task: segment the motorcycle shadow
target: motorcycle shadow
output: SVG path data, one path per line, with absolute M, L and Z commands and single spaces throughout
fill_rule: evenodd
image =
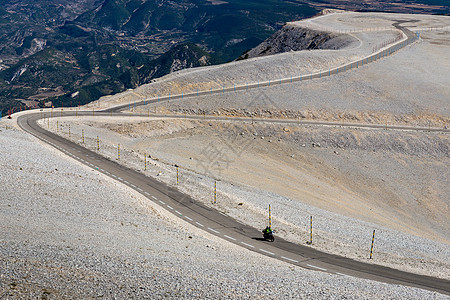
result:
M 264 238 L 256 237 L 251 238 L 254 240 L 261 241 L 266 241 Z

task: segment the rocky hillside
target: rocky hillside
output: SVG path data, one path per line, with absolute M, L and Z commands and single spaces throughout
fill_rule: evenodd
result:
M 307 5 L 275 0 L 248 1 L 230 0 L 225 2 L 180 0 L 174 1 L 144 0 L 82 0 L 78 1 L 60 0 L 2 0 L 0 7 L 0 110 L 4 116 L 10 108 L 16 110 L 51 102 L 56 106 L 83 104 L 97 99 L 101 96 L 115 93 L 147 83 L 155 78 L 180 69 L 230 61 L 242 54 L 246 50 L 255 47 L 287 21 L 313 16 L 318 11 Z M 272 10 L 273 14 L 267 15 L 267 10 Z
M 355 38 L 348 35 L 337 34 L 313 30 L 296 26 L 291 24 L 287 24 L 280 30 L 275 33 L 258 46 L 240 56 L 238 59 L 243 59 L 271 55 L 291 51 L 309 50 L 318 49 L 341 49 L 352 45 L 358 42 Z
M 84 60 L 82 56 L 75 57 L 71 64 L 66 64 L 62 58 L 68 59 L 69 54 L 50 50 L 56 56 L 48 59 L 54 61 L 53 65 L 46 64 L 44 60 L 26 59 L 22 68 L 11 68 L 0 74 L 12 76 L 15 82 L 39 91 L 38 86 L 45 79 L 47 85 L 60 92 L 53 97 L 45 98 L 48 92 L 41 96 L 44 98 L 34 98 L 42 106 L 45 101 L 51 100 L 53 105 L 61 106 L 85 104 L 104 95 L 115 93 L 147 83 L 153 79 L 181 69 L 210 65 L 214 61 L 210 54 L 194 44 L 182 44 L 175 46 L 166 53 L 153 60 L 140 53 L 111 46 L 102 47 L 96 50 L 90 50 Z M 31 58 L 40 57 L 38 53 Z

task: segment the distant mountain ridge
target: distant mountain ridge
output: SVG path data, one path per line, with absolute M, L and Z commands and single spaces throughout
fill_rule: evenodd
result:
M 51 100 L 55 106 L 83 104 L 95 100 L 101 96 L 133 88 L 174 71 L 184 68 L 215 64 L 232 60 L 257 45 L 282 26 L 284 22 L 314 15 L 316 10 L 304 4 L 287 3 L 281 0 L 240 1 L 232 0 L 215 5 L 205 0 L 82 0 L 78 1 L 60 0 L 4 0 L 0 10 L 0 110 L 5 114 L 8 108 L 41 105 Z
M 208 51 L 213 52 L 225 62 L 236 58 L 227 54 L 236 52 L 232 50 L 223 51 L 224 48 L 239 48 L 240 54 L 244 51 L 245 43 L 232 43 L 233 40 L 250 41 L 257 37 L 261 41 L 281 27 L 286 21 L 314 15 L 318 11 L 305 4 L 295 4 L 280 0 L 241 1 L 235 0 L 226 1 L 219 5 L 214 5 L 210 1 L 202 0 L 191 1 L 185 0 L 105 0 L 97 7 L 85 12 L 69 22 L 100 30 L 122 35 L 142 38 L 146 37 L 148 41 L 154 37 L 161 39 L 163 33 L 166 39 L 179 42 L 188 41 L 201 45 Z M 147 48 L 143 42 L 142 47 Z M 271 14 L 266 13 L 271 10 Z

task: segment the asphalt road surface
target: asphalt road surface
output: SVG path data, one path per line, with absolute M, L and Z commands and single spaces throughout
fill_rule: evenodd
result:
M 445 294 L 450 296 L 450 281 L 442 279 L 405 272 L 382 266 L 360 262 L 347 258 L 318 251 L 310 247 L 289 242 L 276 236 L 273 243 L 263 241 L 261 230 L 246 225 L 214 209 L 196 201 L 188 195 L 182 193 L 176 189 L 127 167 L 119 164 L 62 137 L 54 134 L 40 127 L 37 122 L 41 117 L 40 113 L 24 114 L 18 118 L 18 123 L 21 128 L 76 160 L 95 169 L 102 173 L 115 179 L 135 190 L 152 201 L 160 205 L 178 217 L 191 224 L 223 239 L 247 249 L 303 268 L 337 274 L 341 276 L 351 276 L 395 284 L 405 285 L 434 291 Z M 61 112 L 61 116 L 69 116 L 81 115 L 92 116 L 92 112 L 73 112 Z M 97 113 L 97 115 L 110 116 L 124 116 L 119 113 Z

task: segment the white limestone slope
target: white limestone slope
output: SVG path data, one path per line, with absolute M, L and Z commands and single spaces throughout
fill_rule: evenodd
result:
M 25 133 L 13 128 L 11 121 L 3 120 L 0 124 L 0 289 L 0 296 L 7 299 L 56 298 L 174 298 L 181 299 L 204 298 L 250 298 L 357 299 L 361 298 L 382 299 L 446 299 L 443 295 L 414 288 L 385 284 L 354 278 L 304 270 L 241 248 L 215 237 L 180 220 L 134 191 L 88 167 L 81 164 Z

